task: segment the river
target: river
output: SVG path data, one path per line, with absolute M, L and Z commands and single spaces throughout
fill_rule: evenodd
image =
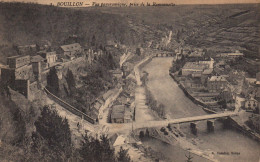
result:
M 187 138 L 194 141 L 198 148 L 212 152 L 216 159 L 220 161 L 224 161 L 231 162 L 229 161 L 254 162 L 258 162 L 260 153 L 260 144 L 252 139 L 233 129 L 224 129 L 221 121 L 215 121 L 215 131 L 211 133 L 207 132 L 206 121 L 202 121 L 197 124 L 198 133 L 197 136 L 190 133 L 189 124 L 181 124 L 180 128 L 182 132 L 184 132 Z M 149 72 L 147 84 L 148 88 L 154 96 L 156 100 L 164 105 L 166 109 L 167 117 L 172 119 L 191 116 L 203 115 L 208 114 L 195 104 L 188 98 L 187 98 L 183 92 L 169 75 L 169 69 L 172 62 L 172 58 L 164 57 L 166 58 L 155 58 L 142 69 L 144 71 Z M 163 148 L 165 147 L 163 143 L 150 139 L 144 142 L 149 145 L 153 148 Z M 164 149 L 165 156 L 170 155 L 176 150 L 167 147 L 167 149 Z M 172 161 L 175 161 L 173 157 Z

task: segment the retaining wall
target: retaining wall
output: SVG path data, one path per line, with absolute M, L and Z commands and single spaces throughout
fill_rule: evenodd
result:
M 45 88 L 44 89 L 45 91 L 50 98 L 63 107 L 67 110 L 69 111 L 75 115 L 80 116 L 78 117 L 82 118 L 92 124 L 95 124 L 96 122 L 95 120 L 86 114 L 77 109 L 64 101 L 56 96 L 50 92 Z

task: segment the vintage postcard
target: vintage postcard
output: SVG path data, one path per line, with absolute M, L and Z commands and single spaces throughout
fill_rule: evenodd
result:
M 0 5 L 0 162 L 10 162 L 158 162 L 260 162 L 260 39 L 260 0 L 254 0 L 56 0 L 1 0 Z

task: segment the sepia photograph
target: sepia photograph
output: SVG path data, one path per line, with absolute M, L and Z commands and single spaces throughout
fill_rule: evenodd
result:
M 0 162 L 260 162 L 260 0 L 254 0 L 56 0 L 0 0 Z

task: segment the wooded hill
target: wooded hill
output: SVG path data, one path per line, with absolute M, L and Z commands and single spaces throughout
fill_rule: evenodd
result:
M 90 44 L 94 35 L 97 46 L 106 44 L 108 41 L 115 42 L 127 45 L 139 44 L 142 39 L 142 33 L 138 33 L 131 29 L 125 18 L 119 15 L 92 11 L 62 8 L 51 6 L 35 4 L 13 3 L 6 3 L 0 2 L 0 61 L 5 62 L 6 56 L 11 56 L 17 54 L 13 47 L 15 45 L 41 44 L 47 41 L 51 43 L 54 48 L 66 43 L 66 41 L 69 37 L 77 35 L 77 42 L 84 46 Z

